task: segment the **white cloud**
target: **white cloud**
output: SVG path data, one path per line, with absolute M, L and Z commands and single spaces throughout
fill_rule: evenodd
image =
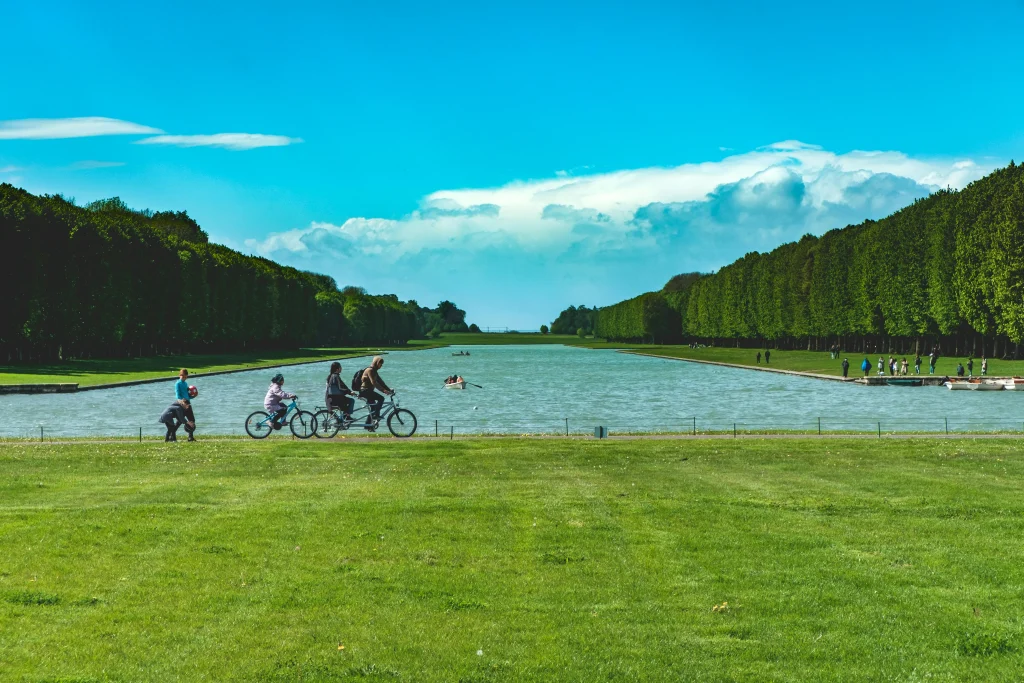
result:
M 11 165 L 0 167 L 0 173 L 13 173 L 22 170 L 22 168 Z
M 159 129 L 131 122 L 104 117 L 75 117 L 73 118 L 39 119 L 28 119 L 0 121 L 0 140 L 31 140 L 75 138 L 114 135 L 155 134 L 164 132 Z
M 319 253 L 332 239 L 348 253 L 380 254 L 391 260 L 436 249 L 488 249 L 502 245 L 549 256 L 574 250 L 589 251 L 627 245 L 636 249 L 649 236 L 643 229 L 648 207 L 667 207 L 678 217 L 703 215 L 696 206 L 715 207 L 719 213 L 702 217 L 706 230 L 720 237 L 727 235 L 738 256 L 747 248 L 764 248 L 766 242 L 753 234 L 768 235 L 780 242 L 808 232 L 820 233 L 853 221 L 884 216 L 916 198 L 943 187 L 961 187 L 991 170 L 970 160 L 913 158 L 899 152 L 851 152 L 839 154 L 797 141 L 784 141 L 717 161 L 666 168 L 646 168 L 583 176 L 556 174 L 554 178 L 514 182 L 495 188 L 440 190 L 422 199 L 421 209 L 400 220 L 365 217 L 353 218 L 340 225 L 321 223 L 247 242 L 250 249 L 268 255 Z M 890 177 L 901 182 L 884 184 L 877 179 Z M 710 261 L 704 268 L 722 264 Z
M 88 160 L 71 163 L 68 168 L 71 170 L 89 170 L 124 166 L 126 162 L 89 160 Z
M 208 135 L 161 135 L 137 140 L 137 144 L 173 145 L 180 147 L 216 147 L 236 151 L 241 151 L 264 147 L 280 147 L 303 142 L 302 138 L 295 138 L 278 135 L 252 134 L 246 133 L 220 133 Z

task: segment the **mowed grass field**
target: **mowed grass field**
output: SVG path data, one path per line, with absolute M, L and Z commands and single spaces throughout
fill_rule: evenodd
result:
M 230 442 L 0 446 L 0 679 L 16 681 L 314 681 L 351 679 L 424 681 L 619 680 L 1018 680 L 1024 667 L 1024 442 L 1013 440 L 863 440 L 622 441 L 482 440 L 350 443 Z

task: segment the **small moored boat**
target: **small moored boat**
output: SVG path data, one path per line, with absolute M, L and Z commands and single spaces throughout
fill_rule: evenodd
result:
M 466 387 L 466 381 L 455 381 L 457 382 L 446 383 L 444 387 L 445 389 L 449 389 L 464 390 Z
M 911 378 L 907 377 L 901 378 L 892 377 L 887 379 L 886 383 L 891 386 L 922 386 L 922 379 L 918 378 Z

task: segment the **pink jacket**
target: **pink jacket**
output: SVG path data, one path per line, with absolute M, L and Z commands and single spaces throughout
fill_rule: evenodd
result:
M 278 384 L 271 383 L 265 398 L 264 403 L 265 410 L 269 412 L 274 412 L 283 408 L 282 402 L 286 399 L 290 399 L 295 398 L 296 394 L 287 393 Z

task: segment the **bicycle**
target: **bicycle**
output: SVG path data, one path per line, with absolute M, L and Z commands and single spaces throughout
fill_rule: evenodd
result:
M 293 435 L 298 438 L 303 439 L 311 438 L 316 432 L 316 420 L 312 412 L 300 410 L 297 399 L 293 399 L 287 406 L 287 411 L 278 424 L 282 425 L 287 422 Z M 262 439 L 269 436 L 273 430 L 273 416 L 264 411 L 255 411 L 246 418 L 245 429 L 249 436 L 255 439 Z
M 383 420 L 395 438 L 409 438 L 416 432 L 417 420 L 414 414 L 408 409 L 400 408 L 397 399 L 393 393 L 389 400 L 383 403 L 378 417 L 372 416 L 368 399 L 358 397 L 365 405 L 352 411 L 347 419 L 340 409 L 329 410 L 321 407 L 314 415 L 315 433 L 318 438 L 332 438 L 340 431 L 347 430 L 353 427 L 365 429 L 374 433 Z

